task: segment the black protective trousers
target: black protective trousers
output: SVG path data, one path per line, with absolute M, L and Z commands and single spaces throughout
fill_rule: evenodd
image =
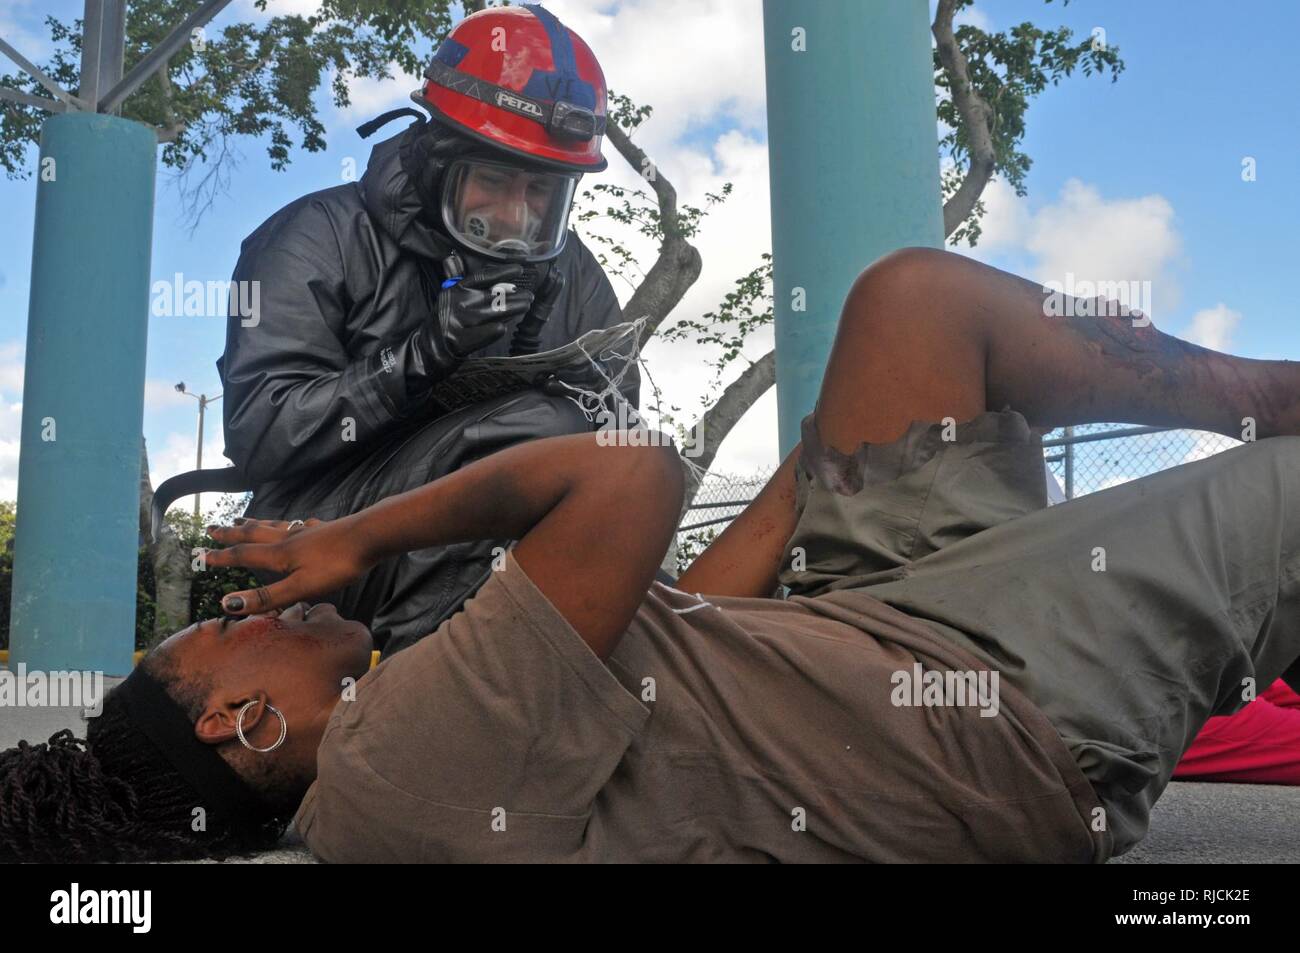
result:
M 318 473 L 258 488 L 244 516 L 262 519 L 336 519 L 358 511 L 382 499 L 427 484 L 476 460 L 526 440 L 589 431 L 594 427 L 571 400 L 528 390 L 467 407 L 435 420 L 417 423 L 358 450 L 357 454 Z M 319 600 L 334 603 L 341 615 L 367 624 L 384 659 L 434 631 L 443 619 L 456 612 L 488 577 L 495 547 L 507 546 L 510 540 L 483 540 L 415 551 L 385 561 L 345 589 Z M 277 577 L 257 574 L 264 585 Z

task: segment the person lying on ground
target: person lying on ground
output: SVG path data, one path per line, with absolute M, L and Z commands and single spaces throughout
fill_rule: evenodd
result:
M 66 733 L 0 754 L 0 852 L 9 859 L 217 855 L 268 844 L 290 818 L 309 848 L 325 861 L 1102 861 L 1137 844 L 1182 752 L 1208 718 L 1238 710 L 1248 685 L 1295 680 L 1300 644 L 1300 438 L 1300 371 L 1292 362 L 1244 360 L 1164 335 L 1139 314 L 1103 314 L 1071 298 L 1060 316 L 1040 286 L 946 251 L 905 248 L 871 264 L 849 290 L 815 410 L 804 421 L 801 440 L 757 497 L 671 588 L 652 580 L 679 520 L 683 480 L 675 451 L 606 433 L 559 436 L 512 447 L 343 519 L 300 526 L 254 520 L 219 530 L 207 564 L 272 569 L 280 581 L 226 598 L 233 620 L 208 620 L 165 640 L 106 701 L 84 744 Z M 482 538 L 515 539 L 477 595 L 426 639 L 367 672 L 369 633 L 313 600 L 400 551 Z M 1041 433 L 1062 425 L 1117 421 L 1239 434 L 1247 418 L 1261 440 L 1053 507 L 1046 507 Z

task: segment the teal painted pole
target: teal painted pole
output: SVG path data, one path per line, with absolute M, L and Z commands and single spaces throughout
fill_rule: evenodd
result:
M 10 666 L 23 661 L 30 670 L 94 670 L 123 675 L 130 670 L 134 645 L 140 465 L 155 167 L 156 136 L 149 127 L 107 114 L 67 113 L 47 119 L 41 133 L 23 401 L 10 635 Z
M 926 0 L 815 0 L 763 0 L 774 269 L 775 323 L 780 446 L 783 457 L 799 440 L 799 422 L 814 407 L 844 297 L 862 268 L 885 253 L 907 245 L 943 246 L 943 229 L 932 55 Z

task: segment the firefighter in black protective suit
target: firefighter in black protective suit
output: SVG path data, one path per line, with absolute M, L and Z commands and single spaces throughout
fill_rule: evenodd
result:
M 592 429 L 595 424 L 552 382 L 449 411 L 430 392 L 467 358 L 544 351 L 623 320 L 613 289 L 593 255 L 567 227 L 567 214 L 581 173 L 606 167 L 600 151 L 606 100 L 603 73 L 587 45 L 539 5 L 486 10 L 462 21 L 438 50 L 414 99 L 431 112 L 431 120 L 410 108 L 383 115 L 360 130 L 365 135 L 395 116 L 409 113 L 421 120 L 374 148 L 361 180 L 304 196 L 273 215 L 244 242 L 233 280 L 259 283 L 257 313 L 229 317 L 225 351 L 217 366 L 223 382 L 226 452 L 255 491 L 245 515 L 262 519 L 337 518 L 440 477 L 480 457 L 520 441 Z M 388 561 L 331 599 L 342 614 L 368 624 L 385 657 L 430 633 L 488 578 L 495 549 L 510 541 L 492 540 L 419 551 Z M 636 408 L 639 384 L 634 365 L 619 382 L 622 395 Z M 593 370 L 593 377 L 571 383 L 597 390 L 605 381 Z

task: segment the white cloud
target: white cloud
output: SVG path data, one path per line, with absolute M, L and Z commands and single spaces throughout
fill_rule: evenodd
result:
M 24 378 L 25 344 L 20 339 L 0 343 L 0 394 L 9 395 L 16 399 L 21 399 Z
M 985 32 L 990 32 L 993 28 L 987 13 L 978 7 L 968 7 L 956 13 L 953 20 L 954 28 L 963 25 L 971 25 Z M 933 21 L 933 12 L 930 19 Z
M 254 4 L 254 0 L 242 0 L 231 7 L 234 17 L 241 21 L 249 19 L 259 22 L 276 16 L 299 15 L 306 17 L 318 13 L 322 5 L 322 0 L 268 0 L 266 12 L 259 10 Z
M 1231 344 L 1231 336 L 1243 315 L 1220 302 L 1213 307 L 1200 310 L 1193 315 L 1189 329 L 1181 336 L 1187 340 L 1204 347 L 1223 352 L 1229 351 Z
M 1097 188 L 1073 177 L 1064 184 L 1057 202 L 1042 208 L 1031 217 L 1024 243 L 1027 250 L 1036 257 L 1034 279 L 1065 282 L 1067 274 L 1073 274 L 1075 281 L 1151 281 L 1153 298 L 1143 310 L 1155 316 L 1175 306 L 1180 294 L 1171 270 L 1181 252 L 1181 238 L 1175 227 L 1172 205 L 1161 195 L 1149 195 L 1131 199 L 1105 199 Z
M 986 210 L 981 222 L 981 235 L 974 251 L 965 245 L 958 249 L 964 254 L 975 255 L 1022 248 L 1032 224 L 1032 217 L 1025 200 L 1017 196 L 1013 188 L 1004 179 L 995 178 L 987 184 L 981 197 Z
M 637 141 L 652 154 L 675 152 L 677 137 L 690 129 L 727 119 L 765 135 L 765 85 L 761 6 L 758 0 L 627 0 L 612 8 L 581 0 L 550 0 L 545 6 L 584 39 L 599 58 L 609 86 L 639 103 L 654 106 L 654 116 L 637 132 Z
M 961 252 L 984 261 L 994 256 L 1009 268 L 1039 282 L 1058 282 L 1069 288 L 1071 275 L 1075 285 L 1085 282 L 1150 282 L 1150 298 L 1137 304 L 1155 319 L 1175 308 L 1182 294 L 1177 277 L 1182 255 L 1182 242 L 1171 203 L 1158 193 L 1129 199 L 1104 197 L 1096 186 L 1071 177 L 1053 202 L 1034 210 L 1002 180 L 992 181 L 983 193 L 987 209 L 982 236 L 975 249 L 962 248 Z
M 652 117 L 637 131 L 636 140 L 653 158 L 662 159 L 678 151 L 677 139 L 685 132 L 725 120 L 764 136 L 766 127 L 762 16 L 760 0 L 627 0 L 616 5 L 591 4 L 590 0 L 548 0 L 546 7 L 585 40 L 598 57 L 609 87 L 655 109 Z M 396 74 L 393 80 L 354 80 L 351 86 L 353 105 L 345 114 L 346 119 L 364 119 L 388 109 L 410 104 L 407 95 L 421 84 L 421 78 Z M 292 6 L 317 6 L 308 0 L 286 0 Z M 277 3 L 285 0 L 272 0 L 270 12 L 278 12 Z
M 196 448 L 194 431 L 167 433 L 160 444 L 150 443 L 149 450 L 151 480 L 155 486 L 174 475 L 194 469 L 196 464 Z M 203 466 L 207 469 L 231 466 L 232 462 L 223 455 L 224 438 L 218 425 L 215 435 L 210 431 L 205 437 L 204 445 Z
M 777 393 L 774 387 L 766 392 L 749 410 L 731 432 L 715 462 L 713 469 L 720 473 L 733 473 L 743 477 L 761 471 L 769 474 L 780 462 L 777 440 L 778 436 Z
M 349 106 L 339 112 L 339 117 L 349 124 L 364 121 L 391 109 L 412 105 L 408 94 L 421 86 L 422 78 L 405 73 L 394 62 L 387 65 L 391 78 L 384 79 L 368 77 L 351 77 L 349 81 Z M 400 127 L 395 126 L 380 133 L 381 139 L 394 134 Z M 333 82 L 334 74 L 332 70 L 329 82 Z
M 154 378 L 150 378 L 145 381 L 144 404 L 146 411 L 165 409 L 189 404 L 197 406 L 197 399 L 175 391 L 175 382 L 166 381 Z
M 9 0 L 0 11 L 0 35 L 22 55 L 39 67 L 46 58 L 55 51 L 44 23 L 45 11 L 36 9 L 32 0 Z M 0 56 L 0 72 L 19 72 L 20 68 L 5 56 Z M 59 18 L 70 23 L 72 16 Z
M 681 146 L 670 153 L 671 163 L 662 169 L 676 187 L 681 202 L 701 206 L 705 193 L 718 192 L 726 181 L 734 185 L 730 197 L 711 212 L 699 234 L 692 240 L 701 253 L 704 270 L 664 325 L 713 310 L 738 279 L 760 263 L 760 256 L 771 248 L 767 150 L 765 144 L 736 129 L 719 136 L 708 152 Z M 679 417 L 685 424 L 694 422 L 702 410 L 699 400 L 712 373 L 703 363 L 717 356 L 717 350 L 685 342 L 671 343 L 653 338 L 645 354 L 652 375 L 666 395 L 665 402 L 683 407 Z M 714 463 L 717 470 L 743 472 L 777 463 L 775 397 L 758 403 L 724 443 L 722 456 Z M 601 177 L 621 185 L 644 185 L 615 151 L 611 153 L 611 170 Z M 757 359 L 773 347 L 771 331 L 755 334 L 745 350 L 750 359 Z M 638 240 L 632 243 L 639 260 L 647 269 L 657 253 L 650 241 Z M 620 297 L 625 303 L 632 290 L 626 283 L 615 283 Z M 743 361 L 732 366 L 724 381 L 734 379 L 745 366 Z M 645 379 L 642 389 L 644 408 L 650 403 L 650 383 Z
M 22 407 L 21 403 L 0 397 L 0 500 L 11 501 L 16 499 L 17 493 Z

